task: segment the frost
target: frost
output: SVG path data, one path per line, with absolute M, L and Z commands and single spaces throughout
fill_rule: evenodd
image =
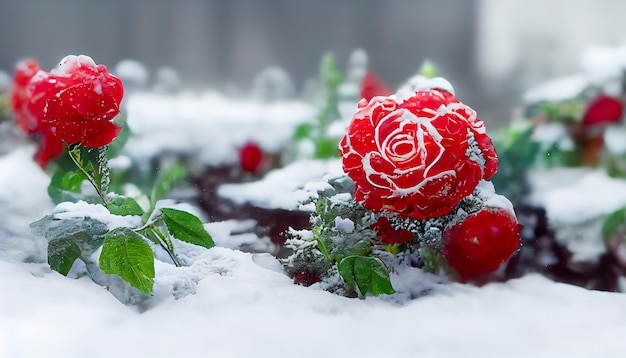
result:
M 353 232 L 355 228 L 355 225 L 353 221 L 347 218 L 335 217 L 335 223 L 334 228 L 349 233 Z
M 403 86 L 402 85 L 395 95 L 397 102 L 400 104 L 414 95 L 418 90 L 442 89 L 454 95 L 454 90 L 450 82 L 443 78 L 442 77 L 428 78 L 421 75 L 417 75 L 409 79 Z

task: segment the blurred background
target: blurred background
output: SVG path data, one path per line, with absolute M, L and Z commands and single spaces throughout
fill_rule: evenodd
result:
M 43 68 L 52 68 L 66 54 L 86 54 L 111 68 L 122 59 L 137 59 L 151 71 L 163 66 L 170 66 L 178 71 L 184 83 L 192 87 L 226 89 L 250 87 L 256 73 L 274 64 L 285 69 L 300 89 L 307 78 L 316 76 L 321 56 L 328 51 L 334 52 L 340 68 L 345 69 L 350 53 L 357 48 L 365 49 L 369 55 L 369 66 L 393 89 L 418 70 L 423 60 L 430 59 L 437 64 L 442 75 L 452 82 L 459 98 L 476 109 L 481 117 L 493 127 L 508 122 L 511 110 L 525 89 L 548 78 L 575 72 L 584 49 L 597 45 L 620 45 L 626 36 L 626 23 L 621 19 L 626 12 L 626 1 L 616 0 L 335 0 L 110 0 L 0 0 L 0 69 L 11 72 L 16 61 L 28 57 L 36 58 Z

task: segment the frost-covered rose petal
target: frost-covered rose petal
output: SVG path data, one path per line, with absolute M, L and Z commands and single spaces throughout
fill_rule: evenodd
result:
M 361 101 L 345 136 L 339 145 L 342 156 L 343 169 L 356 183 L 355 200 L 362 203 L 369 210 L 395 212 L 402 216 L 418 219 L 437 217 L 450 213 L 460 200 L 472 192 L 481 179 L 489 179 L 496 171 L 497 157 L 490 138 L 486 134 L 483 122 L 477 118 L 475 111 L 460 102 L 449 92 L 437 89 L 417 91 L 413 96 L 400 103 L 393 97 L 374 97 L 369 101 Z
M 460 222 L 444 230 L 442 237 L 443 246 L 443 255 L 446 259 L 450 267 L 454 268 L 463 282 L 494 271 L 516 251 L 521 241 L 519 233 L 520 227 L 514 214 L 507 209 L 491 207 L 485 207 L 484 209 Z
M 51 135 L 69 144 L 77 143 L 90 147 L 99 147 L 110 143 L 119 133 L 121 129 L 111 121 L 119 112 L 119 108 L 123 95 L 123 87 L 121 81 L 116 77 L 110 74 L 104 65 L 98 65 L 88 56 L 66 56 L 55 69 L 50 72 L 40 71 L 34 76 L 29 85 L 31 96 L 28 109 L 38 120 L 41 126 L 48 128 Z

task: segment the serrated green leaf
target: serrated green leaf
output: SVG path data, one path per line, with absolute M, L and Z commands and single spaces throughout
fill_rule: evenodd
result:
M 48 262 L 52 270 L 56 271 L 65 276 L 68 274 L 73 264 L 81 255 L 81 250 L 74 240 L 68 237 L 63 237 L 50 240 L 48 244 Z
M 157 179 L 152 191 L 150 198 L 150 202 L 154 205 L 158 200 L 162 199 L 165 194 L 178 182 L 184 179 L 187 175 L 187 170 L 183 165 L 179 164 L 174 164 L 161 173 Z
M 603 221 L 602 228 L 602 236 L 605 241 L 609 239 L 611 235 L 613 235 L 618 229 L 626 224 L 626 208 L 622 208 L 606 216 Z
M 369 293 L 375 296 L 383 294 L 391 294 L 395 293 L 389 278 L 389 273 L 385 267 L 379 259 L 373 257 L 353 256 L 348 256 L 341 260 L 337 265 L 339 273 L 348 287 L 354 290 L 358 289 L 358 293 L 363 297 Z
M 143 215 L 144 212 L 140 205 L 132 198 L 128 197 L 118 197 L 108 202 L 108 208 L 111 214 L 124 216 L 131 215 Z
M 137 288 L 147 294 L 151 294 L 153 287 L 155 274 L 154 265 L 154 255 L 151 248 L 140 235 L 128 228 L 118 228 L 111 231 L 106 235 L 99 260 L 99 266 L 105 273 L 118 275 L 132 286 Z
M 194 215 L 184 211 L 168 208 L 161 209 L 165 223 L 171 235 L 177 239 L 182 241 L 204 247 L 208 249 L 215 245 L 211 236 L 205 229 L 201 221 Z

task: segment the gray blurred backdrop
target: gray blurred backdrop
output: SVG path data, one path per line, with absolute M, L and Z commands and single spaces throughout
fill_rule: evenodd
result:
M 498 124 L 508 120 L 510 110 L 526 87 L 550 76 L 566 74 L 575 70 L 578 58 L 586 46 L 597 44 L 617 44 L 626 34 L 621 16 L 626 10 L 626 1 L 612 0 L 251 0 L 0 0 L 0 68 L 10 72 L 18 59 L 35 57 L 45 69 L 52 68 L 65 54 L 87 54 L 112 68 L 118 61 L 128 58 L 140 61 L 153 71 L 162 66 L 171 66 L 178 70 L 185 83 L 198 87 L 224 88 L 231 85 L 247 88 L 260 70 L 272 65 L 282 66 L 300 87 L 308 77 L 316 76 L 320 57 L 327 51 L 332 51 L 343 69 L 351 51 L 357 48 L 364 48 L 370 56 L 370 66 L 393 88 L 417 71 L 423 59 L 432 59 L 455 87 L 458 97 L 478 110 L 483 119 Z

